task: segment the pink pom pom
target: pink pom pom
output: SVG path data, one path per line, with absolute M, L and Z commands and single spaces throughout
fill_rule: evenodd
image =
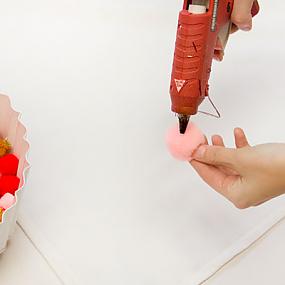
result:
M 175 158 L 179 160 L 186 161 L 191 161 L 191 156 L 198 146 L 206 143 L 206 141 L 203 133 L 198 129 L 194 123 L 190 122 L 186 130 L 185 134 L 180 134 L 178 125 L 175 126 L 168 131 L 166 137 L 166 143 L 170 153 Z
M 12 194 L 8 193 L 5 194 L 5 195 L 1 197 L 0 202 L 0 208 L 3 208 L 5 210 L 11 207 L 15 202 L 15 198 Z

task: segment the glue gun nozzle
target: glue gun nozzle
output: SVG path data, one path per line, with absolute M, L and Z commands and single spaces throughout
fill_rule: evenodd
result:
M 179 130 L 181 134 L 184 134 L 187 128 L 189 121 L 190 117 L 189 115 L 179 114 L 178 113 L 179 125 Z

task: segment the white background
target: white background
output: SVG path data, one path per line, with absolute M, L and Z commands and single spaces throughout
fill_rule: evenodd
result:
M 178 12 L 182 5 L 181 1 L 108 1 L 40 1 L 28 0 L 3 2 L 0 11 L 0 90 L 10 96 L 16 108 L 22 112 L 32 146 L 30 156 L 32 167 L 21 214 L 21 222 L 50 255 L 51 261 L 66 281 L 72 279 L 83 284 L 176 284 L 195 273 L 262 220 L 279 206 L 285 206 L 282 198 L 261 207 L 240 212 L 202 183 L 189 166 L 172 160 L 164 147 L 164 132 L 176 119 L 171 113 L 168 91 Z M 222 113 L 223 119 L 217 120 L 199 115 L 195 120 L 207 135 L 218 132 L 225 136 L 227 143 L 232 144 L 232 129 L 236 126 L 244 127 L 252 143 L 272 141 L 285 141 L 284 129 L 284 69 L 283 3 L 275 1 L 261 3 L 262 11 L 255 21 L 255 30 L 248 34 L 240 33 L 231 37 L 223 63 L 214 64 L 210 90 L 212 98 Z

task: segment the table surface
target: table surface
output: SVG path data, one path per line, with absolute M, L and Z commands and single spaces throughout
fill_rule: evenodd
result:
M 254 284 L 266 285 L 271 284 L 280 285 L 284 284 L 284 267 L 285 245 L 284 241 L 285 231 L 285 220 L 277 225 L 265 236 L 254 245 L 226 265 L 213 277 L 206 282 L 205 285 L 214 285 L 229 284 L 236 285 L 243 284 L 247 285 Z M 8 285 L 14 285 L 18 284 L 29 285 L 58 285 L 63 284 L 57 276 L 57 273 L 53 271 L 40 253 L 36 249 L 19 226 L 17 226 L 15 234 L 10 242 L 7 250 L 0 258 L 0 269 L 1 283 Z
M 15 232 L 12 239 L 9 242 L 7 250 L 1 255 L 0 260 L 0 267 L 1 283 L 9 285 L 23 284 L 36 285 L 42 284 L 43 285 L 58 285 L 62 284 L 59 280 L 55 273 L 48 264 L 44 258 L 37 250 L 34 246 L 32 242 L 25 234 L 21 228 L 17 225 Z
M 8 284 L 18 284 L 19 279 L 29 280 L 29 284 L 58 284 L 57 274 L 65 281 L 71 275 L 62 273 L 69 269 L 80 284 L 120 285 L 141 284 L 155 285 L 180 284 L 176 279 L 197 271 L 251 230 L 279 207 L 284 208 L 284 199 L 278 199 L 254 209 L 239 211 L 205 185 L 188 165 L 175 162 L 167 155 L 163 140 L 166 128 L 175 122 L 169 107 L 168 87 L 178 11 L 182 1 L 148 1 L 52 0 L 3 1 L 0 11 L 1 52 L 0 57 L 0 91 L 10 96 L 15 109 L 21 111 L 31 144 L 30 156 L 32 167 L 26 189 L 19 222 L 45 257 L 41 256 L 23 232 L 18 227 L 7 251 L 1 258 L 0 277 Z M 223 115 L 221 121 L 198 115 L 194 120 L 208 135 L 218 132 L 225 136 L 226 143 L 232 146 L 232 129 L 236 126 L 245 127 L 252 144 L 270 141 L 285 141 L 284 126 L 284 71 L 285 60 L 283 31 L 284 19 L 280 1 L 264 1 L 260 15 L 254 21 L 257 27 L 253 33 L 239 33 L 232 35 L 223 64 L 214 64 L 211 79 L 211 94 Z M 214 284 L 280 284 L 283 253 L 284 224 L 282 223 L 260 242 L 228 265 L 207 283 Z M 62 263 L 55 255 L 62 257 Z

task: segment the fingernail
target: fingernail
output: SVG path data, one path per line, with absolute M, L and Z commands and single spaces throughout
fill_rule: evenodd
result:
M 205 146 L 202 146 L 198 147 L 198 149 L 194 152 L 193 156 L 194 160 L 196 157 L 196 159 L 203 158 L 204 154 L 205 154 L 206 148 Z
M 250 24 L 246 24 L 244 25 L 239 25 L 239 29 L 243 30 L 244 31 L 250 31 L 251 29 L 251 25 Z

